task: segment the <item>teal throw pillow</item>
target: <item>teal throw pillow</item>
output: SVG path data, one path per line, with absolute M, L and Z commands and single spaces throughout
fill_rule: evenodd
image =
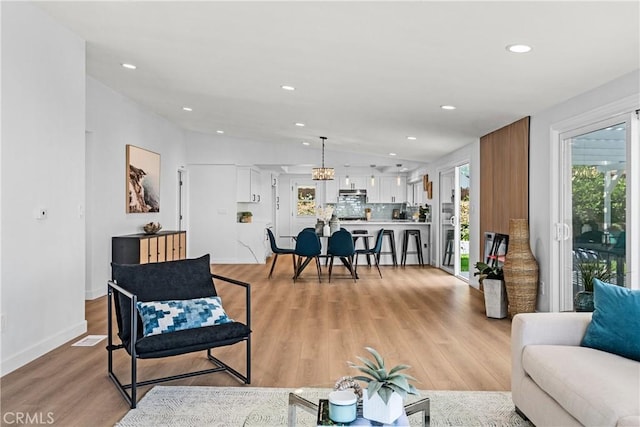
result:
M 227 315 L 222 306 L 221 299 L 217 296 L 187 300 L 165 301 L 137 302 L 137 309 L 141 317 L 143 325 L 143 336 L 148 336 L 188 329 L 217 325 L 225 323 L 234 322 Z
M 633 360 L 640 361 L 640 290 L 631 290 L 620 286 L 609 284 L 594 278 L 594 304 L 595 308 L 592 319 L 580 345 L 616 354 Z

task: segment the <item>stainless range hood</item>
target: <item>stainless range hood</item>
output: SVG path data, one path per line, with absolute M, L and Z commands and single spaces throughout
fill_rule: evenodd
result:
M 357 196 L 361 195 L 366 197 L 367 192 L 366 189 L 339 189 L 339 196 Z

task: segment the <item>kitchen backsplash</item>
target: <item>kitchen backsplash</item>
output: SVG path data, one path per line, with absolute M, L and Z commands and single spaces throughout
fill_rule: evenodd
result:
M 404 213 L 405 218 L 410 219 L 415 212 L 418 212 L 418 206 L 407 206 L 406 203 L 376 203 L 354 204 L 346 204 L 339 203 L 335 204 L 328 204 L 334 207 L 334 213 L 340 218 L 364 218 L 365 216 L 364 212 L 365 208 L 371 208 L 371 220 L 374 221 L 391 220 L 393 217 L 393 212 L 396 208 L 400 213 Z

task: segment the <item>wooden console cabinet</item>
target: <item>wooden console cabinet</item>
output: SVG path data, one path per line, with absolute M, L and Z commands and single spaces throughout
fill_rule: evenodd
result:
M 162 231 L 158 233 L 151 235 L 141 233 L 137 234 L 118 236 L 112 237 L 112 262 L 123 264 L 140 264 L 160 262 L 178 260 L 186 258 L 186 231 Z

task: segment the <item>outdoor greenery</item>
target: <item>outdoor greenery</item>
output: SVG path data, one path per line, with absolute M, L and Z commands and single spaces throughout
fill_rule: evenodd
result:
M 296 216 L 316 216 L 316 203 L 315 199 L 316 195 L 316 188 L 314 187 L 299 186 L 297 189 L 297 209 Z
M 572 172 L 572 193 L 573 215 L 573 228 L 577 234 L 579 234 L 583 224 L 602 224 L 604 217 L 604 189 L 605 177 L 604 172 L 599 171 L 596 166 L 582 165 L 574 165 Z M 619 176 L 611 195 L 611 224 L 626 224 L 626 175 Z
M 578 269 L 585 291 L 589 292 L 593 292 L 593 279 L 598 279 L 606 282 L 610 282 L 613 276 L 607 265 L 604 263 L 596 261 L 584 261 L 577 264 Z
M 469 237 L 470 233 L 469 231 L 470 217 L 470 203 L 469 190 L 470 189 L 466 188 L 462 190 L 460 205 L 460 240 L 465 241 L 469 241 Z

